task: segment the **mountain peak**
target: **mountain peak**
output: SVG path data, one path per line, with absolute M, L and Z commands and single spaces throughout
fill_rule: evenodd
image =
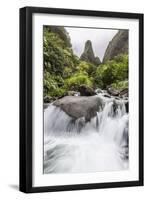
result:
M 103 63 L 114 58 L 116 56 L 120 54 L 128 53 L 128 30 L 119 30 L 113 38 L 109 43 L 104 55 L 103 62 Z
M 101 63 L 99 58 L 97 57 L 95 57 L 92 45 L 92 42 L 89 40 L 88 39 L 85 43 L 84 51 L 81 56 L 80 59 L 84 61 L 89 62 L 93 64 L 98 65 Z

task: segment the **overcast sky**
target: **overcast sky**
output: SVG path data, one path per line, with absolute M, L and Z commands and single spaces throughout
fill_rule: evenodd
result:
M 70 36 L 73 50 L 76 55 L 80 57 L 80 56 L 84 50 L 84 46 L 86 41 L 91 39 L 93 48 L 95 55 L 96 57 L 97 55 L 100 59 L 102 61 L 104 54 L 105 51 L 109 42 L 117 32 L 118 30 L 103 29 L 99 29 L 81 28 L 75 28 L 65 27 Z

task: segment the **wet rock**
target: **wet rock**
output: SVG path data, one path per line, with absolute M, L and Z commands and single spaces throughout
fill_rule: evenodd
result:
M 126 111 L 128 114 L 129 110 L 129 102 L 128 100 L 125 104 Z
M 44 100 L 44 103 L 50 103 L 56 100 L 56 98 L 55 97 L 45 96 L 43 100 Z
M 111 112 L 113 118 L 114 117 L 115 117 L 117 113 L 118 105 L 116 101 L 114 99 L 113 103 L 113 107 L 112 105 L 113 110 L 112 114 Z
M 92 96 L 96 95 L 96 92 L 90 87 L 86 85 L 81 85 L 80 87 L 79 85 L 78 91 L 79 91 L 81 96 Z
M 110 95 L 114 96 L 118 96 L 119 95 L 119 91 L 115 89 L 110 86 L 108 88 L 107 86 L 107 91 Z
M 105 94 L 102 96 L 109 98 L 111 98 L 111 96 L 107 94 Z
M 99 97 L 95 96 L 88 97 L 76 96 L 67 96 L 55 101 L 53 104 L 54 105 L 61 108 L 61 110 L 62 110 L 71 117 L 75 119 L 77 119 L 83 117 L 85 118 L 85 122 L 92 120 L 90 119 L 96 116 L 98 111 L 103 108 L 104 104 L 103 100 Z
M 116 100 L 120 100 L 120 98 L 119 97 L 115 97 Z
M 119 94 L 119 97 L 124 97 L 122 98 L 128 97 L 128 88 L 124 88 L 126 89 L 121 90 Z
M 103 93 L 103 91 L 99 88 L 98 87 L 95 91 L 96 94 Z
M 107 90 L 102 90 L 102 93 L 106 93 L 107 95 Z
M 44 109 L 48 108 L 48 107 L 50 103 L 44 103 L 43 106 Z
M 67 94 L 67 96 L 79 96 L 81 94 L 79 92 L 73 91 L 68 91 Z

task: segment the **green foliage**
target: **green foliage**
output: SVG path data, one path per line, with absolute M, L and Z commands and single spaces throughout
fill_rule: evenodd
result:
M 44 76 L 44 97 L 48 96 L 52 97 L 56 96 L 60 96 L 64 95 L 65 91 L 66 93 L 65 89 L 62 88 L 63 84 L 64 86 L 64 81 L 61 76 L 54 76 L 49 73 L 50 72 L 45 71 Z
M 61 97 L 66 95 L 67 93 L 67 91 L 63 88 L 56 88 L 51 94 L 52 97 Z
M 45 36 L 44 37 L 44 68 L 52 73 L 57 74 L 62 74 L 62 72 L 64 68 L 64 56 L 62 50 L 63 44 L 64 44 L 62 40 L 56 35 L 53 33 L 47 32 Z
M 113 85 L 112 86 L 117 89 L 123 89 L 128 87 L 128 55 L 120 55 L 109 61 L 98 66 L 85 61 L 81 61 L 78 57 L 74 55 L 72 50 L 69 36 L 64 27 L 44 26 L 43 33 L 43 41 L 44 75 L 44 101 L 50 101 L 50 99 L 56 97 L 60 97 L 66 95 L 69 90 L 73 90 L 77 91 L 80 85 L 86 85 L 90 87 L 96 88 L 98 87 L 104 89 L 109 85 Z
M 71 45 L 70 38 L 68 33 L 64 27 L 56 26 L 44 26 L 44 28 L 45 30 L 50 31 L 57 34 L 60 38 L 60 39 L 64 41 L 65 47 L 71 47 Z
M 117 81 L 117 82 L 112 84 L 112 87 L 119 90 L 127 89 L 128 87 L 128 81 L 127 80 L 125 81 Z
M 52 32 L 52 27 L 46 27 L 45 25 L 44 30 L 43 44 L 44 62 L 44 66 L 45 70 L 46 70 L 52 74 L 56 75 L 65 76 L 64 71 L 65 67 L 69 67 L 70 66 L 72 70 L 74 69 L 76 64 L 78 63 L 77 58 L 78 57 L 74 56 L 72 49 L 67 46 L 66 45 L 67 41 L 64 41 L 61 37 L 60 39 L 60 35 L 57 31 L 59 29 L 55 28 L 56 32 Z M 63 38 L 63 33 L 62 36 Z
M 92 76 L 95 74 L 97 67 L 94 65 L 90 63 L 83 61 L 81 61 L 77 67 L 78 68 L 76 68 L 78 72 L 82 73 L 86 73 L 87 75 Z
M 64 81 L 65 79 L 70 77 L 75 71 L 76 70 L 76 66 L 79 62 L 77 58 L 73 53 L 72 49 L 69 47 L 71 46 L 69 37 L 67 33 L 63 27 L 52 27 L 46 26 L 44 27 L 43 38 L 43 48 L 44 68 L 44 97 L 51 96 L 62 96 L 66 92 L 63 86 L 64 86 Z
M 78 90 L 79 86 L 84 84 L 85 85 L 92 87 L 93 84 L 89 77 L 85 74 L 81 73 L 77 73 L 75 74 L 71 77 L 65 81 L 65 88 L 68 90 Z
M 107 61 L 105 64 L 101 64 L 97 69 L 96 71 L 94 80 L 98 87 L 102 88 L 106 88 L 109 84 L 110 85 L 114 83 L 118 83 L 116 82 L 121 81 L 128 79 L 128 55 L 120 55 L 116 57 L 115 56 L 114 60 Z
M 50 73 L 45 71 L 44 76 L 43 82 L 44 81 L 43 83 L 44 87 L 44 98 L 48 93 L 50 97 L 51 96 L 53 95 L 51 95 L 52 93 L 52 92 L 58 88 L 58 85 L 53 76 L 52 77 Z

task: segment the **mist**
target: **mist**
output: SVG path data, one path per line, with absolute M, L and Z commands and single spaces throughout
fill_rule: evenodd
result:
M 69 34 L 69 35 L 71 39 L 72 48 L 74 52 L 74 54 L 80 57 L 84 50 L 85 43 L 87 40 L 91 40 L 93 48 L 95 55 L 99 57 L 102 62 L 103 58 L 106 49 L 109 43 L 117 32 L 118 32 L 118 30 L 106 29 L 87 28 L 81 28 L 75 27 L 77 28 L 69 27 L 65 27 L 65 28 Z

